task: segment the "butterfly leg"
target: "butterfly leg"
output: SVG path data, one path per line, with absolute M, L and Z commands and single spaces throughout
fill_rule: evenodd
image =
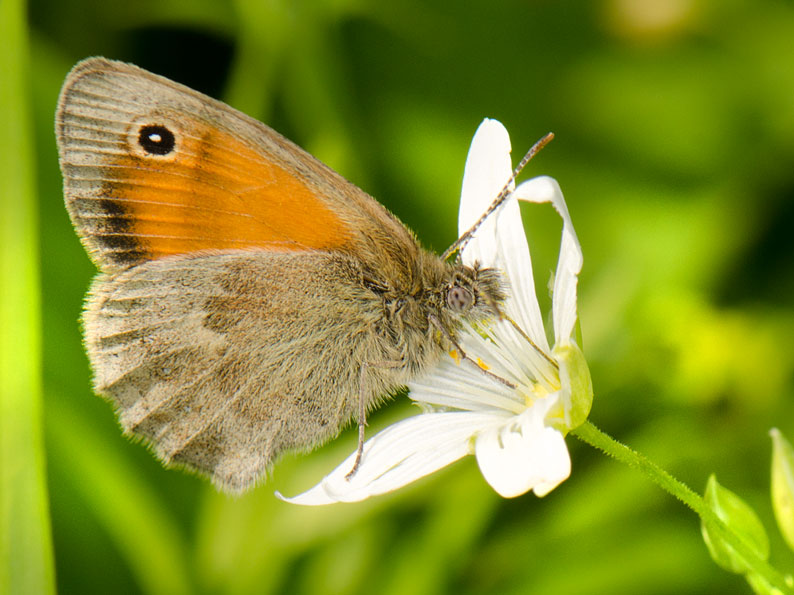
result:
M 395 361 L 382 361 L 380 362 L 364 362 L 361 368 L 360 374 L 359 397 L 359 405 L 358 426 L 359 430 L 358 443 L 354 464 L 351 470 L 345 477 L 348 482 L 355 474 L 360 466 L 363 455 L 363 450 L 365 437 L 366 417 L 366 381 L 367 371 L 371 368 L 375 368 L 392 369 L 401 366 L 403 362 Z
M 461 359 L 468 361 L 475 365 L 478 370 L 490 378 L 510 388 L 517 388 L 514 384 L 507 380 L 489 371 L 478 362 L 466 354 L 466 353 L 460 345 L 449 332 L 441 323 L 439 319 L 431 313 L 428 317 L 429 322 L 438 329 L 449 343 L 455 348 Z

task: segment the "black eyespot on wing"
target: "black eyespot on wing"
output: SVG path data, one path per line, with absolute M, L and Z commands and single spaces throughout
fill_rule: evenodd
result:
M 176 143 L 174 134 L 166 127 L 162 125 L 145 125 L 140 128 L 138 139 L 138 143 L 147 153 L 155 155 L 166 155 L 174 149 Z

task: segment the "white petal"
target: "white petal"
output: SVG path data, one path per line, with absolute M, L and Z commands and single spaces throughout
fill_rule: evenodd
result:
M 397 489 L 450 464 L 472 451 L 471 437 L 478 432 L 505 423 L 506 416 L 500 414 L 461 412 L 421 414 L 389 426 L 365 443 L 361 465 L 354 476 L 348 480 L 346 476 L 352 468 L 355 458 L 355 452 L 313 488 L 293 498 L 286 498 L 277 493 L 278 497 L 290 503 L 306 505 L 320 505 L 338 502 L 354 502 Z
M 479 220 L 510 178 L 512 171 L 510 153 L 511 149 L 509 136 L 503 125 L 496 120 L 485 119 L 478 128 L 473 138 L 465 166 L 459 213 L 459 236 L 467 231 Z M 462 255 L 464 263 L 471 265 L 476 261 L 487 266 L 493 266 L 496 253 L 495 218 L 490 216 L 483 224 L 464 250 Z
M 553 178 L 542 176 L 523 183 L 515 190 L 514 195 L 521 200 L 537 203 L 550 202 L 563 219 L 563 227 L 560 253 L 555 277 L 553 295 L 553 319 L 556 343 L 564 343 L 570 339 L 576 322 L 577 286 L 578 275 L 581 270 L 583 261 L 582 251 L 577 237 L 562 193 L 558 183 Z
M 540 348 L 548 353 L 549 349 L 535 289 L 533 271 L 529 248 L 518 202 L 510 196 L 496 218 L 497 255 L 496 262 L 486 264 L 495 267 L 505 272 L 510 283 L 510 296 L 506 303 L 507 314 L 521 327 Z
M 545 496 L 571 475 L 571 462 L 569 453 L 562 434 L 552 428 L 545 428 L 542 439 L 538 442 L 536 453 L 543 459 L 539 461 L 539 473 L 540 481 L 534 485 L 534 493 L 539 497 Z
M 435 407 L 450 408 L 467 411 L 477 411 L 500 410 L 510 414 L 518 414 L 526 408 L 524 399 L 512 389 L 491 379 L 476 369 L 472 363 L 463 361 L 458 364 L 451 358 L 444 358 L 429 374 L 409 383 L 409 395 L 412 400 Z
M 517 201 L 509 199 L 480 226 L 462 252 L 462 261 L 470 266 L 476 262 L 485 267 L 492 267 L 504 271 L 511 284 L 510 296 L 505 304 L 507 313 L 532 339 L 544 351 L 549 352 L 548 342 L 543 327 L 543 322 L 536 296 L 529 249 Z M 484 119 L 474 136 L 465 167 L 459 214 L 459 235 L 465 233 L 486 211 L 512 175 L 511 148 L 509 136 L 503 125 L 496 120 Z
M 410 395 L 412 399 L 435 407 L 452 408 L 471 411 L 501 409 L 510 414 L 518 414 L 526 409 L 526 398 L 521 391 L 517 391 L 485 375 L 472 361 L 466 360 L 457 361 L 447 355 L 427 373 L 409 383 Z M 494 327 L 480 329 L 486 336 L 464 323 L 459 339 L 462 347 L 471 360 L 484 362 L 490 372 L 516 386 L 528 386 L 534 383 L 539 375 L 538 365 L 532 366 L 532 359 L 536 354 L 507 322 L 494 322 Z M 545 360 L 540 360 L 548 368 L 552 368 Z M 551 373 L 556 377 L 556 370 L 551 369 Z
M 569 454 L 562 434 L 555 429 L 538 424 L 523 415 L 525 422 L 517 426 L 512 424 L 481 433 L 476 442 L 476 454 L 478 463 L 484 477 L 497 493 L 504 497 L 517 497 L 533 489 L 539 497 L 545 495 L 570 475 L 571 466 Z

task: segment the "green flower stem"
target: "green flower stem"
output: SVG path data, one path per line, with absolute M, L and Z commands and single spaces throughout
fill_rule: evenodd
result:
M 750 572 L 760 575 L 773 587 L 783 594 L 794 594 L 794 590 L 788 586 L 782 574 L 756 555 L 714 512 L 701 496 L 644 456 L 615 440 L 597 428 L 591 422 L 587 421 L 571 433 L 584 442 L 600 450 L 631 468 L 638 470 L 664 490 L 678 499 L 699 515 L 703 521 L 713 528 L 713 532 L 727 543 L 747 562 Z

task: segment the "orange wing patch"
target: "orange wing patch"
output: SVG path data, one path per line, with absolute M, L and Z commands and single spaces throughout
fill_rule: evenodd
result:
M 98 164 L 74 173 L 70 210 L 79 229 L 101 260 L 124 266 L 170 255 L 209 250 L 244 249 L 248 248 L 287 251 L 310 249 L 330 250 L 342 248 L 353 236 L 346 224 L 324 204 L 323 198 L 303 181 L 281 166 L 269 160 L 231 134 L 194 119 L 173 126 L 167 117 L 160 121 L 152 115 L 145 124 L 133 123 L 124 138 L 117 136 L 119 142 L 90 147 Z M 173 144 L 157 149 L 171 131 Z M 143 139 L 144 130 L 153 135 Z M 93 192 L 79 192 L 80 186 Z

